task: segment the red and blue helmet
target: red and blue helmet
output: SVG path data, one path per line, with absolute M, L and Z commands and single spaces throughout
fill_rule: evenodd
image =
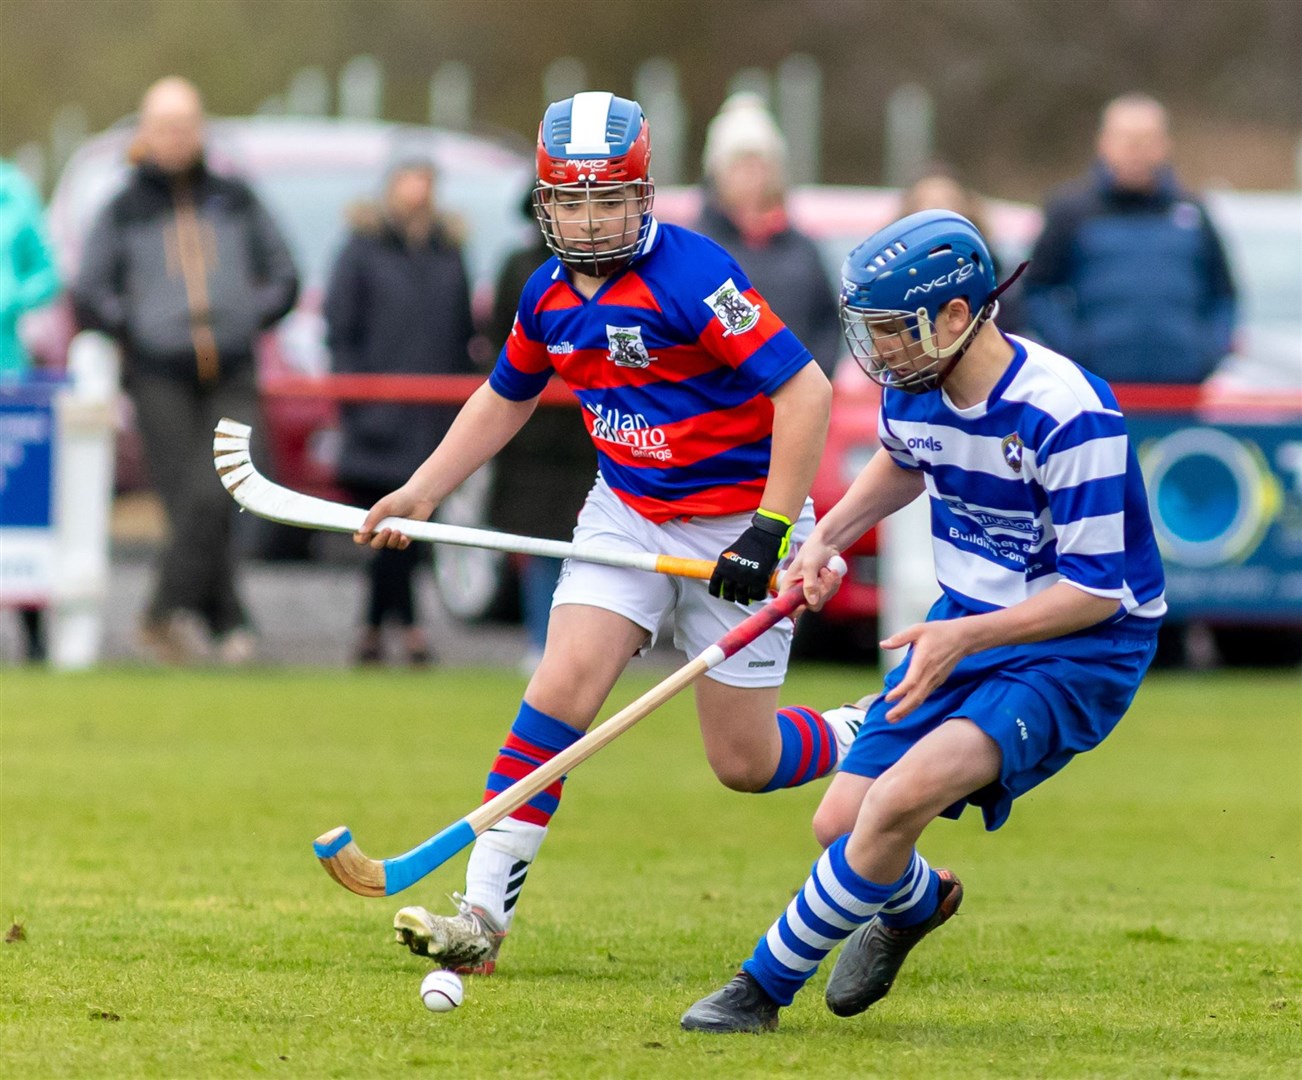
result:
M 982 325 L 997 309 L 996 296 L 1000 292 L 990 251 L 982 235 L 968 219 L 952 211 L 926 210 L 904 217 L 869 237 L 849 254 L 842 267 L 841 322 L 850 351 L 870 378 L 882 385 L 917 394 L 940 387 Z M 936 341 L 934 328 L 940 311 L 957 297 L 966 300 L 972 319 L 960 338 L 943 349 Z M 919 346 L 926 363 L 905 360 L 909 341 Z
M 534 210 L 548 246 L 567 267 L 594 277 L 605 277 L 620 269 L 642 253 L 650 228 L 654 183 L 649 175 L 650 149 L 649 125 L 639 103 L 604 92 L 585 92 L 549 105 L 540 124 L 537 147 L 537 180 L 533 197 Z M 563 217 L 556 212 L 564 206 Z

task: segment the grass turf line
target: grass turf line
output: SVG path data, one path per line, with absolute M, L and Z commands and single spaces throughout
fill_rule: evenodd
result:
M 188 673 L 113 671 L 65 677 L 10 669 L 0 680 L 0 918 L 24 924 L 27 940 L 0 947 L 0 1073 L 16 1076 L 459 1076 L 948 1075 L 971 1077 L 1292 1077 L 1302 1013 L 1302 949 L 1298 908 L 1301 732 L 1295 675 L 1154 675 L 1111 740 L 1017 804 L 1008 827 L 987 836 L 975 815 L 931 827 L 921 845 L 933 864 L 954 866 L 969 891 L 961 915 L 915 952 L 891 996 L 858 1020 L 838 1021 L 821 1004 L 826 967 L 770 1036 L 713 1038 L 678 1031 L 680 1012 L 727 979 L 800 884 L 816 853 L 807 822 L 824 785 L 759 797 L 723 791 L 705 767 L 688 695 L 683 695 L 574 772 L 545 854 L 532 874 L 498 976 L 468 982 L 465 1007 L 446 1017 L 426 1013 L 417 994 L 427 964 L 388 942 L 391 913 L 403 902 L 438 906 L 461 883 L 462 859 L 388 901 L 352 897 L 328 880 L 309 852 L 314 835 L 345 821 L 369 855 L 394 855 L 472 808 L 523 685 L 500 671 Z M 869 690 L 875 674 L 804 666 L 787 682 L 783 702 L 830 706 Z M 644 670 L 616 688 L 607 716 L 658 679 Z

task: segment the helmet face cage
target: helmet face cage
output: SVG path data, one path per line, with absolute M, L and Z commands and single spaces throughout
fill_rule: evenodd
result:
M 956 341 L 945 347 L 939 346 L 932 321 L 925 307 L 914 311 L 868 309 L 842 304 L 840 314 L 843 333 L 851 354 L 868 377 L 881 386 L 911 393 L 923 393 L 940 387 L 983 324 L 997 312 L 998 305 L 996 301 L 973 313 L 968 325 Z
M 879 385 L 912 393 L 924 392 L 939 386 L 938 369 L 942 362 L 937 349 L 932 325 L 925 311 L 874 310 L 842 306 L 840 315 L 843 332 L 851 354 L 867 376 Z
M 565 266 L 580 273 L 597 278 L 609 276 L 626 266 L 642 248 L 649 232 L 654 194 L 654 182 L 647 179 L 611 183 L 585 182 L 550 184 L 539 180 L 533 191 L 533 209 L 547 246 Z

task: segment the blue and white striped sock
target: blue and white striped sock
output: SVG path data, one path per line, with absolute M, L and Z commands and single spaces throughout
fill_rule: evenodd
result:
M 934 914 L 939 903 L 939 876 L 916 850 L 906 875 L 907 881 L 880 910 L 879 918 L 883 925 L 896 929 L 903 929 L 923 922 Z
M 779 1005 L 788 1005 L 828 953 L 860 926 L 870 921 L 885 905 L 912 888 L 917 875 L 931 872 L 916 851 L 905 873 L 897 881 L 884 885 L 866 880 L 850 867 L 845 857 L 846 835 L 834 842 L 816 862 L 804 887 L 757 945 L 753 954 L 742 966 Z

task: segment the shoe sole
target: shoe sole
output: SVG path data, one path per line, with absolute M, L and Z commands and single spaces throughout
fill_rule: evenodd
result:
M 395 938 L 397 942 L 407 947 L 413 954 L 440 962 L 440 954 L 434 949 L 433 934 L 428 926 L 414 914 L 408 914 L 405 908 L 397 913 L 394 922 Z M 496 965 L 496 956 L 491 956 L 474 965 L 460 965 L 448 969 L 459 975 L 475 975 L 486 976 L 494 973 Z
M 432 935 L 429 928 L 421 921 L 413 915 L 408 915 L 404 908 L 395 915 L 394 926 L 396 940 L 407 947 L 414 954 L 429 957 L 433 956 L 431 951 Z
M 767 1031 L 774 1031 L 778 1029 L 779 1023 L 776 1017 L 757 1026 L 740 1027 L 729 1024 L 726 1020 L 689 1022 L 686 1016 L 680 1022 L 680 1026 L 683 1030 L 716 1034 L 757 1034 Z

